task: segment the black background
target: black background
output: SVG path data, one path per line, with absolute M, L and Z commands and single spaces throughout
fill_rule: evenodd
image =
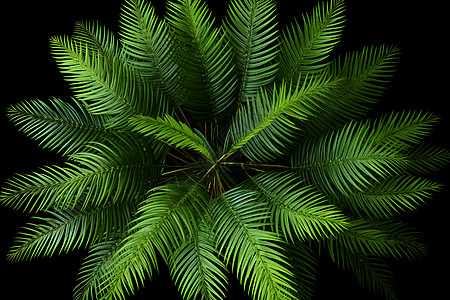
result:
M 53 2 L 44 1 L 10 1 L 2 7 L 1 33 L 2 69 L 0 110 L 2 163 L 1 183 L 15 173 L 27 173 L 44 164 L 52 164 L 62 161 L 57 155 L 38 148 L 35 143 L 16 131 L 5 117 L 5 110 L 9 105 L 25 100 L 55 97 L 66 99 L 70 97 L 71 93 L 58 71 L 49 53 L 49 40 L 51 36 L 71 33 L 74 22 L 78 20 L 98 20 L 113 30 L 117 29 L 121 0 L 75 0 Z M 443 5 L 432 4 L 427 5 L 417 1 L 391 0 L 364 1 L 358 0 L 347 0 L 347 20 L 343 38 L 335 53 L 358 49 L 366 45 L 395 44 L 403 50 L 398 71 L 376 112 L 406 109 L 421 109 L 437 113 L 443 118 L 431 138 L 433 142 L 449 147 L 448 132 L 450 125 L 448 103 L 448 25 Z M 419 211 L 406 214 L 405 218 L 416 228 L 425 233 L 425 242 L 429 247 L 429 255 L 422 260 L 413 262 L 403 261 L 393 263 L 399 299 L 432 299 L 445 298 L 449 277 L 448 249 L 449 215 L 449 168 L 433 176 L 448 186 Z M 12 264 L 6 261 L 7 250 L 11 245 L 15 234 L 27 221 L 29 216 L 0 207 L 0 266 L 2 299 L 27 299 L 34 297 L 44 299 L 70 299 L 78 270 L 85 252 L 81 250 L 57 257 Z M 359 287 L 351 276 L 336 270 L 325 258 L 320 264 L 321 272 L 317 289 L 317 299 L 379 299 Z M 178 299 L 177 293 L 171 284 L 166 270 L 162 269 L 160 274 L 147 284 L 146 288 L 130 299 L 160 299 L 160 293 L 167 299 Z M 280 24 L 285 25 L 295 16 L 300 18 L 302 12 L 309 11 L 318 1 L 306 0 L 295 2 L 279 0 L 277 4 Z M 236 281 L 231 281 L 229 299 L 247 299 Z M 228 1 L 210 1 L 209 5 L 214 8 L 214 15 L 221 18 Z M 164 1 L 153 1 L 159 13 L 164 14 Z

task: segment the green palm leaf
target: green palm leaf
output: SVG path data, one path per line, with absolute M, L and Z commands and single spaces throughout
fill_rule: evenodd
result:
M 271 223 L 276 233 L 282 233 L 286 240 L 293 242 L 295 237 L 301 240 L 310 239 L 319 239 L 326 236 L 335 234 L 346 228 L 346 223 L 344 215 L 331 205 L 325 204 L 324 197 L 317 192 L 310 186 L 301 185 L 301 179 L 290 172 L 266 172 L 253 177 L 242 183 L 242 187 L 246 189 L 257 190 L 260 194 L 260 201 L 267 204 L 270 208 Z
M 344 249 L 348 252 L 355 254 L 361 253 L 366 256 L 392 257 L 397 258 L 403 257 L 411 260 L 423 256 L 426 251 L 426 247 L 419 240 L 420 234 L 406 227 L 403 222 L 396 220 L 374 220 L 370 221 L 360 220 L 354 220 L 347 230 L 336 236 L 329 239 L 327 244 L 330 252 L 334 260 L 345 260 L 345 258 L 337 258 L 337 254 L 346 255 L 338 249 Z
M 339 57 L 331 62 L 327 69 L 335 80 L 340 79 L 331 97 L 328 97 L 322 104 L 315 114 L 304 126 L 302 132 L 306 137 L 316 137 L 341 127 L 349 121 L 362 116 L 368 112 L 373 106 L 373 104 L 378 102 L 392 76 L 398 61 L 399 53 L 399 48 L 392 46 L 382 45 L 377 47 L 365 47 L 361 51 L 357 51 L 346 53 L 343 57 Z
M 361 253 L 357 253 L 345 252 L 346 251 L 335 249 L 341 253 L 337 254 L 334 254 L 332 258 L 338 261 L 334 262 L 341 268 L 346 271 L 351 271 L 361 286 L 366 287 L 379 296 L 389 300 L 397 300 L 396 292 L 392 284 L 393 278 L 393 273 L 387 264 L 386 260 L 378 257 L 366 256 Z
M 269 213 L 263 204 L 255 201 L 256 193 L 239 188 L 235 188 L 224 193 L 216 202 L 212 209 L 214 222 L 213 229 L 218 246 L 226 261 L 232 264 L 232 269 L 237 275 L 240 282 L 254 299 L 290 299 L 294 291 L 291 289 L 292 273 L 287 269 L 288 263 L 281 245 L 281 241 L 273 232 L 264 230 L 262 226 L 269 223 Z
M 42 168 L 41 172 L 36 172 L 32 174 L 18 176 L 8 182 L 10 187 L 4 188 L 0 200 L 5 205 L 26 211 L 35 211 L 46 210 L 50 208 L 63 209 L 70 207 L 74 207 L 77 203 L 81 203 L 83 207 L 90 205 L 98 206 L 110 202 L 134 201 L 140 198 L 147 190 L 159 177 L 160 166 L 156 166 L 150 145 L 142 144 L 128 134 L 123 137 L 117 136 L 112 145 L 97 143 L 89 145 L 91 152 L 80 152 L 71 156 L 72 161 L 79 164 L 67 163 L 67 167 L 51 166 Z
M 134 294 L 135 285 L 143 284 L 144 278 L 152 276 L 154 267 L 157 269 L 157 252 L 161 254 L 167 262 L 175 250 L 183 246 L 197 231 L 196 218 L 207 211 L 206 199 L 198 184 L 183 182 L 165 184 L 152 189 L 149 196 L 138 210 L 138 216 L 134 221 L 128 236 L 122 241 L 113 258 L 114 264 L 106 273 L 103 279 L 101 291 L 104 296 L 102 299 L 122 299 L 128 294 Z
M 279 63 L 279 70 L 277 74 L 277 79 L 280 83 L 282 80 L 295 82 L 309 74 L 320 70 L 327 66 L 326 60 L 332 50 L 339 40 L 342 33 L 344 18 L 344 1 L 340 0 L 332 0 L 334 1 L 324 2 L 315 7 L 312 14 L 303 16 L 303 27 L 300 26 L 296 20 L 290 27 L 286 27 L 281 36 L 281 49 L 278 57 Z
M 151 81 L 153 85 L 165 93 L 166 97 L 175 108 L 183 102 L 180 84 L 180 75 L 178 72 L 179 68 L 177 64 L 174 60 L 173 53 L 174 46 L 169 34 L 168 28 L 165 21 L 157 17 L 154 9 L 150 4 L 140 0 L 127 0 L 121 13 L 121 35 L 125 53 L 132 59 L 127 62 L 136 70 Z
M 190 129 L 186 124 L 179 122 L 169 115 L 165 115 L 164 119 L 160 118 L 154 118 L 143 116 L 136 116 L 130 119 L 130 124 L 134 130 L 146 136 L 151 136 L 171 146 L 179 148 L 188 148 L 194 150 L 205 157 L 213 163 L 215 154 L 211 153 L 210 148 L 204 140 Z
M 263 89 L 251 102 L 241 106 L 231 123 L 229 137 L 233 143 L 227 153 L 228 157 L 239 150 L 252 161 L 271 160 L 287 154 L 290 147 L 294 143 L 293 139 L 299 130 L 293 120 L 302 121 L 308 120 L 318 106 L 326 95 L 336 84 L 325 73 L 322 75 L 310 80 L 305 80 L 301 88 L 297 87 L 295 89 L 283 83 L 279 86 L 274 88 L 271 94 Z
M 388 147 L 383 147 L 374 142 L 372 138 L 371 128 L 367 123 L 361 124 L 351 122 L 340 130 L 329 134 L 317 140 L 307 140 L 292 154 L 292 168 L 318 187 L 327 194 L 332 195 L 338 195 L 338 193 L 345 195 L 351 194 L 353 190 L 361 191 L 368 186 L 374 181 L 394 175 L 405 169 L 408 164 L 407 158 L 397 152 L 392 150 Z
M 302 299 L 309 300 L 314 299 L 315 290 L 318 278 L 319 264 L 318 255 L 315 249 L 311 249 L 308 243 L 303 243 L 297 240 L 286 247 L 289 260 L 292 266 L 292 271 L 294 275 L 293 280 L 295 284 L 296 293 L 294 293 L 296 299 Z
M 90 248 L 88 256 L 84 260 L 80 269 L 78 280 L 78 283 L 74 290 L 74 300 L 84 300 L 93 299 L 103 295 L 100 289 L 101 284 L 108 269 L 114 265 L 114 260 L 113 258 L 120 240 L 121 239 L 116 237 L 112 239 L 103 241 Z
M 111 130 L 106 128 L 105 125 L 108 121 L 108 117 L 93 115 L 89 113 L 84 106 L 80 105 L 77 101 L 73 101 L 73 105 L 59 99 L 54 98 L 47 101 L 36 100 L 23 102 L 15 105 L 8 109 L 8 116 L 22 131 L 32 138 L 40 141 L 39 145 L 50 150 L 55 150 L 65 155 L 80 151 L 86 143 L 94 141 L 99 142 L 109 135 Z
M 213 243 L 212 238 L 205 223 L 201 223 L 195 234 L 193 235 L 192 240 L 189 240 L 174 253 L 171 264 L 172 276 L 180 291 L 184 299 L 197 299 L 201 296 L 201 299 L 225 299 L 225 285 L 227 282 L 227 277 L 225 274 L 225 267 L 221 260 L 218 259 Z
M 120 48 L 119 43 L 112 32 L 107 28 L 99 24 L 99 22 L 78 21 L 75 24 L 72 38 L 75 43 L 85 45 L 90 53 L 98 53 L 108 61 L 111 63 L 118 57 L 120 56 Z
M 15 239 L 16 244 L 9 250 L 8 259 L 12 261 L 27 260 L 40 256 L 50 256 L 56 253 L 68 252 L 84 245 L 89 245 L 99 241 L 101 238 L 113 236 L 118 231 L 124 231 L 126 230 L 134 212 L 134 205 L 126 202 L 100 207 L 89 207 L 82 209 L 78 206 L 73 209 L 53 212 L 49 211 L 50 217 L 35 217 L 36 223 L 30 223 Z
M 190 100 L 183 103 L 184 107 L 199 120 L 216 120 L 224 116 L 234 103 L 235 82 L 231 57 L 231 51 L 226 43 L 222 29 L 214 28 L 210 12 L 204 2 L 197 0 L 178 0 L 168 2 L 169 20 L 173 33 L 173 37 L 178 45 L 178 55 L 183 85 L 186 91 L 186 95 Z
M 239 102 L 244 102 L 251 99 L 258 92 L 260 87 L 271 83 L 277 70 L 277 66 L 274 62 L 277 52 L 277 31 L 275 28 L 275 6 L 272 0 L 232 0 L 228 12 L 227 17 L 224 21 L 224 26 L 226 30 L 234 56 L 234 62 L 238 76 L 239 83 L 238 96 Z
M 431 197 L 433 192 L 440 190 L 443 185 L 423 178 L 411 176 L 396 176 L 374 184 L 362 191 L 354 191 L 346 197 L 336 199 L 342 206 L 347 207 L 356 215 L 362 218 L 388 218 L 401 212 L 407 210 L 414 210 L 427 199 Z
M 100 51 L 90 50 L 88 46 L 84 47 L 79 43 L 66 37 L 56 37 L 51 40 L 53 54 L 63 74 L 66 74 L 66 79 L 76 93 L 76 98 L 85 103 L 92 114 L 107 115 L 115 116 L 112 126 L 122 125 L 127 117 L 136 114 L 155 116 L 161 115 L 167 112 L 167 103 L 160 92 L 151 85 L 147 84 L 140 74 L 135 72 L 123 62 L 120 53 L 111 58 L 104 56 Z

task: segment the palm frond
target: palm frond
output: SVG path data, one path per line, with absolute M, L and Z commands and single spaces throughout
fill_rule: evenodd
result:
M 236 87 L 233 69 L 231 50 L 225 40 L 223 29 L 214 27 L 210 12 L 205 3 L 199 0 L 175 0 L 168 3 L 168 20 L 173 32 L 172 36 L 178 45 L 176 54 L 179 60 L 183 86 L 190 101 L 186 101 L 182 104 L 190 113 L 200 120 L 217 120 L 227 114 L 229 109 L 234 103 L 234 92 Z
M 115 263 L 106 273 L 103 279 L 101 290 L 103 295 L 103 299 L 123 299 L 128 294 L 133 294 L 136 285 L 142 285 L 145 278 L 152 276 L 153 269 L 157 267 L 157 251 L 168 262 L 174 251 L 179 248 L 194 236 L 198 226 L 195 221 L 199 215 L 203 215 L 207 210 L 206 203 L 207 199 L 197 183 L 187 182 L 177 182 L 158 186 L 151 190 L 149 196 L 138 209 L 138 215 L 135 219 L 127 237 L 122 241 L 113 258 Z
M 212 237 L 205 223 L 202 222 L 190 241 L 189 240 L 173 254 L 173 257 L 170 265 L 173 279 L 175 283 L 178 287 L 184 299 L 208 299 L 212 300 L 219 299 L 225 299 L 225 286 L 227 282 L 226 270 L 225 266 L 217 256 L 217 253 L 214 247 Z
M 117 136 L 111 144 L 94 143 L 86 146 L 92 150 L 88 152 L 79 152 L 70 156 L 73 162 L 67 163 L 65 167 L 55 166 L 42 167 L 41 172 L 37 172 L 27 175 L 21 175 L 8 181 L 9 187 L 4 188 L 0 200 L 2 204 L 26 211 L 35 211 L 46 210 L 50 208 L 61 209 L 72 207 L 81 202 L 83 207 L 90 205 L 99 206 L 108 202 L 133 201 L 140 198 L 159 178 L 161 167 L 155 163 L 151 146 L 140 143 L 130 135 Z
M 292 167 L 311 183 L 315 184 L 321 191 L 327 194 L 336 196 L 340 193 L 344 195 L 351 194 L 354 190 L 361 191 L 370 185 L 374 181 L 392 176 L 404 170 L 408 164 L 408 159 L 403 155 L 386 147 L 380 146 L 372 140 L 372 133 L 371 128 L 368 123 L 359 123 L 351 122 L 338 131 L 332 132 L 325 136 L 316 140 L 307 140 L 294 151 L 292 155 Z
M 288 85 L 284 83 L 279 86 L 275 86 L 271 94 L 266 90 L 262 89 L 252 101 L 241 106 L 232 121 L 230 127 L 229 138 L 233 143 L 227 153 L 228 157 L 239 150 L 252 161 L 269 161 L 289 153 L 288 149 L 293 145 L 295 136 L 299 129 L 293 120 L 298 122 L 308 120 L 320 104 L 324 96 L 337 84 L 324 73 L 323 75 L 310 80 L 306 80 L 301 87 L 292 88 L 292 85 Z
M 107 59 L 101 52 L 93 50 L 67 37 L 56 37 L 51 39 L 52 52 L 59 67 L 76 94 L 76 98 L 84 103 L 91 114 L 115 116 L 114 122 L 110 122 L 111 126 L 123 125 L 118 120 L 122 122 L 132 115 L 139 114 L 154 116 L 162 115 L 167 112 L 167 101 L 163 98 L 163 94 L 145 81 L 142 77 L 123 62 L 119 55 Z
M 434 182 L 430 180 L 413 176 L 395 176 L 374 184 L 362 191 L 354 191 L 346 197 L 338 198 L 337 201 L 341 205 L 350 209 L 352 213 L 362 218 L 388 218 L 407 210 L 414 210 L 432 196 L 433 192 L 438 191 L 442 188 L 442 184 Z
M 408 168 L 412 171 L 419 174 L 425 174 L 431 172 L 435 172 L 440 170 L 444 168 L 450 161 L 450 151 L 443 147 L 436 145 L 432 145 L 428 143 L 423 143 L 412 148 L 407 154 L 409 163 Z
M 390 146 L 400 150 L 401 151 L 408 150 L 415 145 L 419 144 L 424 138 L 430 134 L 434 126 L 439 119 L 437 115 L 431 113 L 419 111 L 403 111 L 399 113 L 392 112 L 383 116 L 375 121 L 373 125 L 374 129 L 374 141 L 385 146 Z
M 118 40 L 115 37 L 113 33 L 104 26 L 100 25 L 98 21 L 79 21 L 75 23 L 72 37 L 73 41 L 78 44 L 87 47 L 89 52 L 98 52 L 103 57 L 110 62 L 114 61 L 118 57 L 120 57 L 121 52 Z
M 332 93 L 332 96 L 323 101 L 321 106 L 303 127 L 302 133 L 306 136 L 311 138 L 322 135 L 337 128 L 341 127 L 349 121 L 359 118 L 368 112 L 373 106 L 373 104 L 378 102 L 392 76 L 398 61 L 400 50 L 394 46 L 382 45 L 377 47 L 366 47 L 359 51 L 350 52 L 334 60 L 328 65 L 327 69 L 335 80 L 339 79 L 338 84 Z
M 313 239 L 317 240 L 327 236 L 336 234 L 346 228 L 345 216 L 337 209 L 331 205 L 327 205 L 323 195 L 314 190 L 313 186 L 301 185 L 302 179 L 290 172 L 277 172 L 266 172 L 256 175 L 240 185 L 244 188 L 260 192 L 259 200 L 268 205 L 271 211 L 270 215 L 273 231 L 278 233 L 290 242 L 294 242 L 294 237 L 300 240 L 304 240 Z
M 212 210 L 213 229 L 218 248 L 228 263 L 231 263 L 232 270 L 237 276 L 241 284 L 254 299 L 291 299 L 293 291 L 292 286 L 292 274 L 288 269 L 288 263 L 281 245 L 282 241 L 273 232 L 264 230 L 263 226 L 270 223 L 268 210 L 263 203 L 259 203 L 255 201 L 257 193 L 239 188 L 235 188 L 224 193 L 216 200 Z
M 337 258 L 337 254 L 346 255 L 339 249 L 346 249 L 346 251 L 355 254 L 361 253 L 366 256 L 392 257 L 397 258 L 406 258 L 411 260 L 423 256 L 426 252 L 426 246 L 420 242 L 421 234 L 407 227 L 402 221 L 394 220 L 376 220 L 368 221 L 360 219 L 352 221 L 348 229 L 335 237 L 331 237 L 327 243 L 330 253 L 335 260 L 345 260 L 345 258 Z
M 211 151 L 206 141 L 190 129 L 186 124 L 179 122 L 169 115 L 165 114 L 164 119 L 160 118 L 154 118 L 143 116 L 135 116 L 130 119 L 130 124 L 134 130 L 146 136 L 150 136 L 173 147 L 180 148 L 187 148 L 195 151 L 202 155 L 212 162 L 214 161 L 213 156 L 215 156 Z
M 98 241 L 102 238 L 113 236 L 118 231 L 126 231 L 131 220 L 135 209 L 135 204 L 125 202 L 99 207 L 89 207 L 82 209 L 78 206 L 70 210 L 58 211 L 49 211 L 50 216 L 45 218 L 39 217 L 34 217 L 35 223 L 29 223 L 18 235 L 15 240 L 16 245 L 12 246 L 8 255 L 8 259 L 12 261 L 26 260 L 30 260 L 36 257 L 49 256 L 71 251 L 85 245 L 90 245 Z
M 296 20 L 282 32 L 280 45 L 281 49 L 278 56 L 279 64 L 279 70 L 276 77 L 278 81 L 296 82 L 308 74 L 320 71 L 329 63 L 325 61 L 334 47 L 338 42 L 341 36 L 343 28 L 345 4 L 343 0 L 334 0 L 323 2 L 314 8 L 312 14 L 303 16 L 303 27 Z
M 178 67 L 173 56 L 174 46 L 169 34 L 167 24 L 156 16 L 154 8 L 151 4 L 140 0 L 127 0 L 123 8 L 120 16 L 121 40 L 125 52 L 131 59 L 127 60 L 129 65 L 150 81 L 154 87 L 158 88 L 165 93 L 173 107 L 177 107 L 183 102 L 180 81 L 180 76 Z
M 114 255 L 120 242 L 120 237 L 115 237 L 111 239 L 102 241 L 90 248 L 88 256 L 84 259 L 77 278 L 78 283 L 74 290 L 74 300 L 85 300 L 94 299 L 103 295 L 100 289 L 102 282 L 107 271 L 114 263 Z
M 239 86 L 238 93 L 239 102 L 244 102 L 251 99 L 258 92 L 259 88 L 272 82 L 278 65 L 274 62 L 277 52 L 277 41 L 278 37 L 275 20 L 275 4 L 270 0 L 232 0 L 229 6 L 227 17 L 223 22 L 234 56 L 233 58 L 237 73 Z
M 104 128 L 109 119 L 107 117 L 90 114 L 86 108 L 74 100 L 72 105 L 65 101 L 55 98 L 48 101 L 37 100 L 27 101 L 14 105 L 7 110 L 8 116 L 20 130 L 32 138 L 38 140 L 41 147 L 57 151 L 65 155 L 73 153 L 83 148 L 84 144 L 94 141 L 100 142 L 109 135 L 110 129 Z

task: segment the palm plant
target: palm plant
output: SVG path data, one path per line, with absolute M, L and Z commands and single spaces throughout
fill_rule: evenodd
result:
M 360 283 L 386 299 L 396 299 L 388 259 L 415 259 L 426 253 L 419 234 L 402 222 L 399 216 L 402 212 L 416 209 L 443 186 L 424 176 L 443 167 L 450 157 L 448 150 L 424 142 L 439 118 L 433 113 L 418 111 L 393 112 L 372 119 L 364 117 L 379 100 L 394 71 L 399 54 L 398 47 L 386 45 L 368 47 L 333 58 L 329 56 L 342 35 L 345 8 L 343 0 L 332 0 L 320 4 L 301 19 L 278 32 L 274 0 L 231 0 L 226 16 L 220 23 L 214 19 L 206 4 L 200 0 L 172 0 L 167 3 L 167 16 L 159 18 L 151 4 L 140 0 L 126 0 L 121 13 L 119 38 L 97 22 L 77 22 L 72 36 L 52 37 L 51 49 L 61 71 L 76 95 L 69 102 L 58 99 L 26 101 L 12 106 L 8 111 L 10 119 L 43 147 L 57 151 L 68 161 L 63 166 L 51 165 L 27 175 L 18 175 L 8 181 L 3 189 L 0 200 L 3 205 L 36 215 L 17 237 L 8 255 L 8 260 L 17 261 L 58 254 L 81 248 L 90 249 L 80 271 L 73 299 L 124 299 L 151 278 L 159 263 L 167 264 L 174 282 L 184 299 L 224 299 L 230 272 L 234 274 L 252 299 L 312 299 L 319 255 L 328 255 L 340 268 L 352 272 Z

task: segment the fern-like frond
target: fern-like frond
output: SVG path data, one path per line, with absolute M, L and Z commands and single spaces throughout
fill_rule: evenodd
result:
M 304 125 L 302 132 L 305 136 L 313 138 L 324 134 L 341 127 L 349 121 L 359 118 L 365 114 L 372 108 L 374 103 L 378 102 L 392 76 L 398 61 L 400 51 L 397 47 L 385 45 L 375 47 L 366 47 L 359 51 L 350 52 L 332 61 L 327 68 L 334 79 L 339 83 L 333 91 L 331 96 L 322 102 L 320 109 Z
M 97 52 L 108 61 L 111 62 L 120 57 L 121 51 L 118 40 L 115 37 L 113 33 L 104 26 L 100 25 L 98 21 L 79 21 L 75 23 L 72 37 L 73 41 L 78 44 L 87 47 L 89 52 Z
M 154 8 L 150 3 L 140 0 L 127 0 L 120 15 L 121 40 L 126 54 L 130 59 L 127 60 L 128 64 L 151 82 L 153 86 L 163 91 L 169 100 L 173 107 L 177 107 L 183 102 L 180 81 L 180 74 L 174 56 L 174 46 L 169 34 L 167 24 L 161 19 L 156 16 Z
M 165 114 L 164 119 L 160 118 L 154 118 L 143 116 L 135 116 L 130 119 L 130 124 L 134 130 L 146 136 L 150 136 L 173 147 L 180 148 L 187 148 L 195 151 L 207 158 L 210 162 L 214 161 L 213 157 L 214 155 L 210 150 L 205 140 L 191 130 L 186 124 L 179 122 L 169 115 Z
M 428 136 L 439 118 L 436 114 L 419 111 L 404 111 L 399 113 L 392 112 L 381 117 L 373 122 L 374 132 L 374 141 L 384 146 L 390 146 L 399 150 L 402 151 L 408 150 L 422 141 L 424 137 Z
M 217 256 L 217 252 L 214 246 L 211 234 L 205 223 L 201 222 L 195 234 L 182 246 L 174 253 L 170 264 L 171 268 L 172 276 L 184 299 L 202 299 L 206 300 L 225 299 L 225 292 L 227 279 L 225 266 Z
M 195 221 L 200 216 L 205 214 L 207 210 L 207 197 L 200 188 L 199 183 L 185 182 L 177 182 L 159 186 L 151 190 L 149 196 L 138 209 L 138 214 L 128 235 L 121 243 L 114 256 L 114 264 L 105 274 L 101 289 L 104 299 L 123 299 L 128 294 L 133 294 L 136 286 L 142 285 L 145 278 L 153 276 L 153 269 L 157 269 L 157 251 L 168 262 L 172 254 L 193 237 L 197 230 L 198 226 Z
M 233 72 L 232 55 L 231 50 L 225 40 L 225 36 L 222 28 L 214 28 L 212 16 L 205 2 L 198 0 L 176 0 L 168 2 L 168 21 L 173 31 L 172 35 L 177 44 L 176 56 L 179 60 L 182 81 L 186 96 L 190 99 L 182 104 L 192 115 L 201 120 L 217 120 L 227 114 L 234 103 L 234 93 L 236 86 L 236 80 Z
M 312 13 L 303 16 L 303 27 L 295 20 L 291 26 L 282 31 L 281 40 L 280 44 L 281 48 L 278 58 L 279 62 L 279 70 L 276 77 L 278 81 L 296 82 L 303 77 L 309 74 L 322 70 L 328 63 L 326 60 L 334 47 L 338 42 L 341 36 L 343 28 L 345 4 L 343 0 L 331 0 L 333 1 L 324 2 L 315 7 Z
M 287 154 L 289 148 L 294 142 L 294 138 L 299 129 L 293 120 L 302 121 L 309 119 L 325 96 L 336 83 L 328 78 L 326 73 L 311 80 L 306 80 L 301 87 L 292 88 L 292 85 L 288 85 L 284 83 L 275 87 L 271 93 L 263 88 L 252 101 L 241 106 L 232 121 L 230 127 L 229 138 L 233 143 L 227 153 L 228 156 L 239 150 L 252 161 L 269 161 Z
M 69 210 L 47 212 L 51 215 L 48 217 L 34 217 L 35 223 L 30 223 L 20 232 L 15 240 L 15 245 L 11 247 L 7 258 L 12 261 L 26 260 L 30 260 L 36 257 L 49 256 L 71 251 L 85 245 L 89 245 L 98 241 L 102 238 L 113 236 L 117 231 L 126 231 L 131 220 L 135 209 L 135 203 L 123 202 L 100 207 L 89 207 L 82 209 L 78 206 Z
M 426 200 L 431 197 L 433 192 L 438 191 L 442 188 L 442 184 L 437 183 L 423 178 L 412 176 L 395 176 L 374 184 L 362 191 L 355 191 L 351 193 L 346 197 L 338 198 L 337 200 L 339 204 L 350 209 L 352 213 L 362 218 L 388 218 L 407 210 L 414 210 Z
M 259 200 L 268 205 L 271 211 L 270 215 L 273 231 L 278 233 L 290 242 L 294 242 L 294 237 L 300 240 L 318 239 L 336 234 L 346 228 L 345 216 L 336 208 L 325 203 L 324 196 L 314 190 L 313 186 L 301 185 L 302 179 L 291 172 L 275 172 L 266 172 L 256 175 L 240 185 L 245 189 L 254 190 L 260 193 Z
M 307 140 L 300 145 L 292 155 L 292 167 L 311 183 L 315 184 L 321 191 L 329 195 L 350 194 L 355 190 L 362 191 L 374 181 L 397 174 L 405 169 L 408 164 L 408 158 L 387 147 L 379 146 L 373 139 L 373 131 L 368 123 L 361 123 L 351 122 L 338 131 L 332 132 L 322 138 Z
M 89 253 L 84 260 L 80 269 L 77 279 L 78 283 L 74 290 L 74 294 L 73 298 L 76 300 L 87 300 L 99 298 L 103 295 L 100 288 L 108 269 L 114 265 L 114 255 L 120 242 L 120 237 L 115 237 L 111 239 L 102 241 L 90 248 Z
M 331 237 L 327 242 L 328 248 L 335 261 L 340 260 L 344 261 L 345 257 L 338 258 L 338 254 L 347 255 L 339 249 L 346 249 L 346 251 L 355 254 L 361 253 L 366 256 L 392 257 L 397 258 L 406 258 L 412 260 L 422 256 L 426 253 L 426 248 L 424 244 L 420 242 L 421 234 L 405 226 L 402 221 L 394 220 L 376 220 L 368 221 L 360 219 L 361 220 L 353 220 L 347 230 L 334 237 Z
M 224 25 L 234 55 L 233 59 L 238 75 L 238 85 L 239 83 L 238 96 L 239 102 L 244 102 L 251 99 L 259 90 L 259 88 L 271 83 L 277 70 L 275 59 L 277 52 L 277 45 L 278 33 L 276 29 L 275 16 L 275 3 L 271 0 L 232 0 L 229 6 L 227 17 L 224 21 Z
M 419 174 L 425 174 L 431 172 L 435 172 L 440 170 L 444 168 L 450 161 L 450 151 L 443 147 L 436 145 L 432 145 L 428 143 L 423 143 L 412 148 L 407 154 L 409 163 L 408 167 L 412 171 Z
M 160 116 L 167 112 L 167 102 L 160 91 L 144 80 L 140 74 L 134 71 L 117 55 L 111 58 L 103 56 L 101 52 L 93 50 L 67 37 L 56 37 L 51 39 L 52 52 L 59 67 L 74 91 L 76 98 L 84 103 L 92 114 L 115 116 L 114 122 L 110 122 L 111 126 L 123 125 L 125 119 L 131 115 L 140 114 L 151 116 Z
M 73 105 L 59 99 L 53 98 L 46 102 L 40 100 L 26 101 L 12 106 L 7 112 L 10 119 L 26 134 L 32 138 L 38 140 L 41 147 L 56 150 L 64 155 L 70 154 L 82 149 L 85 144 L 94 141 L 100 142 L 108 135 L 110 130 L 105 128 L 108 118 L 103 116 L 93 115 L 75 100 L 73 101 Z
M 81 202 L 83 207 L 90 205 L 100 206 L 108 202 L 134 201 L 142 196 L 158 179 L 161 168 L 155 163 L 151 147 L 141 143 L 130 135 L 117 136 L 111 145 L 96 143 L 88 145 L 90 152 L 79 152 L 70 156 L 72 162 L 68 162 L 65 167 L 55 166 L 43 167 L 40 172 L 35 172 L 31 174 L 18 176 L 8 181 L 9 187 L 4 188 L 0 200 L 2 204 L 26 211 L 35 211 L 46 210 L 50 208 L 61 209 L 72 207 Z
M 224 193 L 216 200 L 212 210 L 213 229 L 218 248 L 228 263 L 232 265 L 232 270 L 237 276 L 241 284 L 254 299 L 266 300 L 271 299 L 291 299 L 293 291 L 292 274 L 288 269 L 288 262 L 282 247 L 282 242 L 274 232 L 264 230 L 262 226 L 270 224 L 268 209 L 265 204 L 256 201 L 257 193 L 239 188 L 235 188 Z

